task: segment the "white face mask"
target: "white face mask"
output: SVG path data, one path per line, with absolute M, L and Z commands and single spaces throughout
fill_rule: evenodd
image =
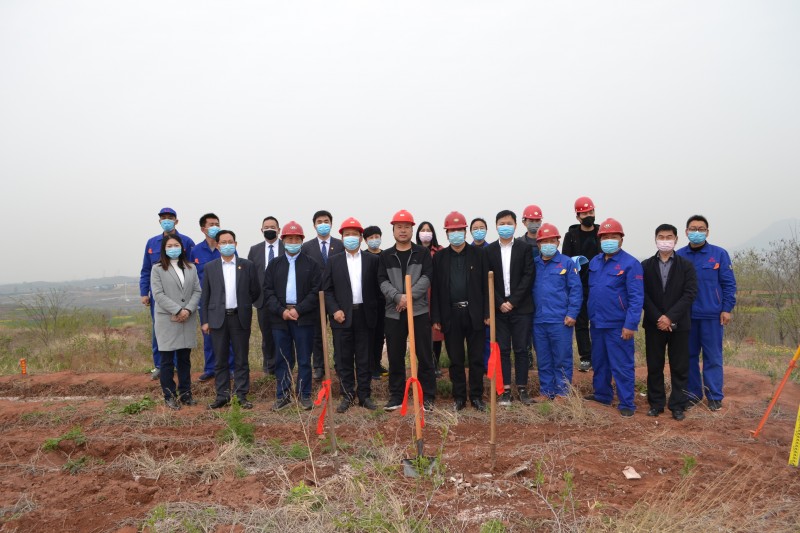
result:
M 656 240 L 657 249 L 661 252 L 669 252 L 673 250 L 675 246 L 675 241 L 671 240 Z
M 432 241 L 433 234 L 432 232 L 424 231 L 420 231 L 419 234 L 420 241 L 424 243 L 428 243 Z

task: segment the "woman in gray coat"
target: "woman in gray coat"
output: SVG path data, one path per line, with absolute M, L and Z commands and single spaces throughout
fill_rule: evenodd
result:
M 201 291 L 197 270 L 187 259 L 180 238 L 176 236 L 168 236 L 162 240 L 160 262 L 154 265 L 151 272 L 151 289 L 155 302 L 155 333 L 158 349 L 161 354 L 161 366 L 160 381 L 164 394 L 166 405 L 172 409 L 180 409 L 180 404 L 193 405 L 197 402 L 192 398 L 191 387 L 191 372 L 190 351 L 196 346 L 197 322 L 193 316 L 198 307 Z M 173 354 L 177 363 L 178 385 L 177 389 L 173 378 L 174 370 Z

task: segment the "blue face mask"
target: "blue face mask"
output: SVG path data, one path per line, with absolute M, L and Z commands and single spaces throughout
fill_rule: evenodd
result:
M 372 250 L 376 250 L 380 248 L 381 244 L 381 240 L 382 239 L 379 238 L 375 239 L 371 239 L 367 241 L 367 243 L 368 247 Z
M 357 250 L 360 246 L 360 238 L 353 236 L 348 236 L 343 238 L 343 244 L 345 248 L 349 251 L 353 251 Z
M 219 246 L 219 250 L 221 255 L 227 257 L 233 256 L 236 251 L 236 244 L 225 244 Z
M 506 239 L 510 238 L 514 235 L 515 227 L 511 225 L 501 225 L 497 227 L 498 234 L 501 238 Z
M 207 233 L 210 238 L 215 238 L 219 232 L 221 228 L 217 226 L 212 226 L 207 229 Z
M 302 245 L 303 244 L 291 244 L 285 243 L 284 246 L 286 252 L 292 255 L 294 255 L 300 252 Z
M 175 221 L 170 219 L 162 219 L 160 222 L 161 228 L 166 232 L 170 232 L 174 230 L 175 226 Z
M 464 244 L 465 240 L 466 232 L 464 231 L 453 231 L 448 233 L 448 239 L 451 244 L 455 246 L 459 246 Z
M 606 254 L 613 254 L 619 251 L 619 241 L 615 239 L 611 239 L 607 240 L 601 240 L 601 247 L 602 251 Z
M 487 233 L 487 230 L 483 229 L 477 229 L 472 231 L 472 235 L 474 240 L 479 241 L 484 241 Z
M 697 232 L 688 232 L 688 240 L 693 244 L 703 244 L 706 239 L 706 232 L 701 232 L 695 231 Z
M 330 224 L 322 223 L 324 224 L 320 224 L 316 225 L 316 229 L 318 234 L 323 237 L 325 237 L 329 235 L 331 229 L 331 225 Z
M 550 257 L 554 256 L 557 252 L 557 244 L 547 243 L 549 244 L 541 244 L 539 247 L 541 255 L 545 257 Z
M 166 251 L 166 255 L 171 259 L 177 259 L 181 254 L 182 249 L 179 247 L 173 247 L 171 248 L 167 248 Z

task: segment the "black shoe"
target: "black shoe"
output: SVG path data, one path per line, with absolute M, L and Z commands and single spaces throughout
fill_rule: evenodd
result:
M 717 411 L 721 410 L 722 406 L 722 404 L 721 400 L 708 400 L 708 406 L 709 410 L 713 411 Z
M 510 406 L 512 401 L 511 396 L 510 390 L 505 390 L 503 394 L 498 398 L 497 405 L 504 406 Z
M 456 399 L 454 402 L 454 409 L 455 411 L 459 411 L 463 410 L 466 406 L 466 400 L 464 399 Z
M 691 399 L 687 402 L 685 410 L 687 411 L 690 410 L 697 405 L 701 401 L 698 399 Z
M 683 410 L 679 410 L 677 409 L 672 412 L 672 417 L 677 421 L 681 421 L 685 419 L 685 415 Z
M 621 416 L 626 418 L 635 416 L 634 415 L 634 410 L 632 409 L 628 409 L 624 408 L 619 410 Z
M 380 366 L 379 371 L 381 376 L 388 376 L 389 374 L 389 370 L 382 366 Z
M 485 412 L 487 411 L 487 407 L 483 400 L 480 398 L 474 398 L 470 400 L 471 405 L 477 410 L 481 412 Z
M 384 407 L 384 410 L 389 411 L 393 411 L 401 408 L 402 404 L 402 400 L 390 399 Z
M 175 398 L 173 397 L 165 399 L 165 403 L 167 407 L 173 410 L 178 410 L 181 408 L 179 404 Z
M 652 407 L 647 411 L 647 416 L 652 417 L 656 417 L 660 415 L 660 414 L 664 412 L 663 407 L 662 409 L 654 408 L 656 407 Z
M 292 403 L 289 397 L 285 397 L 283 398 L 277 399 L 274 403 L 272 407 L 272 411 L 279 411 L 287 407 Z
M 381 380 L 382 376 L 380 372 L 376 372 L 372 374 L 372 380 L 379 381 Z
M 594 394 L 590 394 L 590 395 L 583 396 L 585 400 L 592 401 L 599 403 L 605 406 L 609 406 L 612 404 L 609 402 L 607 403 L 597 398 Z
M 443 374 L 440 368 L 436 368 L 435 371 L 435 377 L 437 378 L 441 378 Z
M 370 396 L 361 401 L 360 405 L 366 409 L 371 410 L 376 410 L 377 406 Z
M 579 367 L 579 371 L 582 372 L 587 372 L 590 370 L 592 370 L 592 366 L 591 361 L 580 361 Z
M 324 369 L 322 368 L 314 368 L 313 371 L 313 379 L 318 380 L 319 380 L 323 379 L 324 373 Z
M 429 400 L 424 400 L 423 407 L 424 412 L 431 412 L 434 410 L 435 406 L 433 401 Z
M 344 413 L 349 409 L 353 402 L 350 399 L 346 398 L 342 398 L 342 399 L 336 410 L 337 413 Z
M 313 407 L 313 403 L 310 397 L 305 397 L 307 398 L 302 398 L 300 399 L 300 403 L 301 407 L 305 410 L 311 410 Z
M 253 404 L 249 401 L 243 398 L 238 400 L 239 404 L 242 409 L 246 409 L 248 410 L 253 408 Z
M 203 383 L 207 381 L 212 380 L 216 377 L 214 373 L 207 373 L 203 372 L 200 376 L 199 375 L 198 382 Z
M 229 404 L 230 399 L 217 399 L 212 403 L 208 405 L 208 409 L 219 409 L 225 407 Z
M 531 405 L 535 403 L 535 400 L 532 399 L 525 388 L 518 388 L 518 393 L 520 402 L 524 405 Z
M 191 396 L 185 396 L 180 398 L 180 403 L 187 406 L 193 406 L 197 404 L 197 401 Z

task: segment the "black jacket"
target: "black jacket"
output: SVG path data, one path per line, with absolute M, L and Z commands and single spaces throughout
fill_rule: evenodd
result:
M 570 226 L 564 237 L 562 248 L 562 253 L 570 257 L 581 255 L 585 256 L 589 260 L 601 252 L 600 243 L 597 233 L 600 225 L 594 224 L 592 232 L 595 238 L 595 247 L 584 241 L 583 249 L 579 240 L 582 233 L 587 234 L 591 232 L 582 232 L 580 224 L 575 224 Z M 584 300 L 588 300 L 588 278 L 589 272 L 588 265 L 584 265 L 579 272 L 584 289 Z
M 266 259 L 265 257 L 266 241 L 263 241 L 250 248 L 247 259 L 254 263 L 261 273 L 259 277 L 260 295 L 258 299 L 254 303 L 254 307 L 259 308 L 263 307 L 263 285 L 265 270 Z M 276 239 L 277 249 L 275 249 L 275 254 L 273 260 L 279 256 L 284 254 L 284 244 L 280 239 Z
M 343 328 L 348 328 L 352 326 L 353 307 L 353 297 L 346 252 L 342 252 L 329 257 L 328 263 L 323 275 L 322 287 L 325 292 L 325 299 L 326 311 L 330 317 L 330 325 L 332 329 Z M 384 309 L 379 306 L 379 288 L 377 278 L 380 261 L 378 256 L 366 251 L 361 251 L 361 289 L 367 328 L 375 328 L 378 312 L 383 313 Z M 334 320 L 333 314 L 341 309 L 345 315 L 345 321 L 341 324 Z
M 298 325 L 312 325 L 320 322 L 319 309 L 319 292 L 321 284 L 321 270 L 318 263 L 301 252 L 296 259 L 295 268 L 297 299 L 296 310 L 299 314 Z M 283 313 L 286 309 L 286 289 L 289 270 L 289 262 L 285 254 L 268 263 L 264 279 L 264 304 L 267 308 L 270 327 L 281 329 L 288 329 L 283 317 Z
M 489 318 L 488 281 L 488 261 L 483 250 L 476 247 L 466 245 L 461 253 L 465 255 L 467 273 L 468 309 L 473 329 L 484 329 L 484 320 Z M 452 310 L 450 298 L 450 283 L 451 261 L 454 252 L 448 247 L 437 252 L 433 258 L 433 277 L 431 295 L 431 322 L 441 324 L 444 334 L 449 331 Z
M 226 303 L 225 282 L 222 267 L 222 257 L 209 261 L 205 266 L 202 287 L 201 307 L 204 320 L 208 323 L 210 328 L 218 329 L 223 326 L 226 314 Z M 260 296 L 258 280 L 260 273 L 254 264 L 246 259 L 237 256 L 236 260 L 236 292 L 238 316 L 242 328 L 249 331 L 251 327 L 253 302 Z
M 512 247 L 510 271 L 511 278 L 510 283 L 510 298 L 505 298 L 504 282 L 500 244 L 499 239 L 489 245 L 485 250 L 487 257 L 490 271 L 494 271 L 495 289 L 495 307 L 498 311 L 501 304 L 507 301 L 511 303 L 517 313 L 533 313 L 532 288 L 535 277 L 535 272 L 532 246 L 522 241 L 515 240 Z
M 674 254 L 674 262 L 671 267 L 667 279 L 666 289 L 662 288 L 659 253 L 642 261 L 644 290 L 645 296 L 643 325 L 644 329 L 657 329 L 657 321 L 662 314 L 670 318 L 671 322 L 677 324 L 672 330 L 689 330 L 691 326 L 691 314 L 692 304 L 697 293 L 697 280 L 695 268 L 691 261 Z

